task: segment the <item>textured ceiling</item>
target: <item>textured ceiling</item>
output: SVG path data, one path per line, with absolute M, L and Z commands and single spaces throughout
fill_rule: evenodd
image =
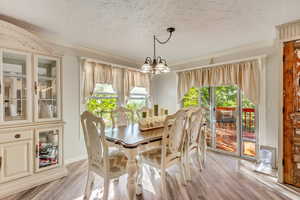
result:
M 158 34 L 162 40 L 167 37 L 166 28 L 170 26 L 176 27 L 176 32 L 168 45 L 158 46 L 158 53 L 172 62 L 180 61 L 208 54 L 214 52 L 259 41 L 272 40 L 275 36 L 275 25 L 300 18 L 300 0 L 294 0 L 85 0 L 0 0 L 0 15 L 13 18 L 33 25 L 29 27 L 39 35 L 59 43 L 96 49 L 104 52 L 138 61 L 142 60 L 147 56 L 152 55 L 152 34 Z

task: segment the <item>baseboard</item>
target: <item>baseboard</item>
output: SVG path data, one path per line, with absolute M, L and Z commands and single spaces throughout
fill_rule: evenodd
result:
M 73 158 L 66 159 L 64 163 L 66 164 L 64 165 L 66 165 L 79 161 L 84 160 L 88 158 L 87 154 L 83 154 L 85 155 L 81 155 Z

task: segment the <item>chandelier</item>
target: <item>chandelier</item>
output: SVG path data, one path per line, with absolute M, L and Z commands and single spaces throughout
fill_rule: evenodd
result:
M 153 39 L 154 54 L 152 60 L 151 57 L 147 57 L 145 60 L 145 62 L 141 68 L 141 70 L 143 73 L 147 73 L 158 74 L 170 72 L 170 70 L 165 59 L 164 59 L 160 56 L 156 57 L 156 42 L 158 42 L 160 44 L 165 44 L 171 39 L 172 35 L 172 34 L 175 30 L 175 28 L 172 27 L 168 28 L 167 27 L 167 32 L 169 32 L 169 37 L 164 41 L 160 41 L 154 34 Z

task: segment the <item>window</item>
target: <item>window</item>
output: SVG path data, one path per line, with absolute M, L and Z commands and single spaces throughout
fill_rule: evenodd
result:
M 185 95 L 183 99 L 183 106 L 184 108 L 188 107 L 199 106 L 199 98 L 200 92 L 198 88 L 193 88 L 195 87 L 189 89 L 189 91 Z
M 102 117 L 105 122 L 106 126 L 111 126 L 111 119 L 110 112 L 116 108 L 118 104 L 118 98 L 117 94 L 112 87 L 112 85 L 108 84 L 96 84 L 93 95 L 87 101 L 87 110 L 98 116 Z
M 242 91 L 236 86 L 230 85 L 228 86 L 209 87 L 197 88 L 191 88 L 186 94 L 183 99 L 182 104 L 183 107 L 198 106 L 202 106 L 207 110 L 206 115 L 208 130 L 207 141 L 207 145 L 213 149 L 231 154 L 249 158 L 255 158 L 257 155 L 257 145 L 256 137 L 257 139 L 256 105 L 246 98 Z
M 134 113 L 136 113 L 137 110 L 142 108 L 146 106 L 148 106 L 148 91 L 147 93 L 146 88 L 140 87 L 135 87 L 131 90 L 129 99 L 128 99 L 126 107 L 134 111 Z M 135 121 L 137 121 L 137 116 L 135 115 L 134 118 Z

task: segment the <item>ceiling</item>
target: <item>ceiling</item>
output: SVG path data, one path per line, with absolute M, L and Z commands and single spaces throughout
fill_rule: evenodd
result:
M 165 29 L 170 26 L 177 27 L 174 36 L 168 44 L 163 46 L 158 46 L 158 54 L 173 62 L 178 62 L 205 55 L 210 53 L 257 42 L 275 39 L 275 25 L 300 18 L 300 0 L 197 0 L 90 0 L 86 1 L 80 0 L 0 0 L 0 16 L 17 20 L 22 23 L 29 24 L 28 28 L 45 38 L 62 44 L 80 47 L 86 47 L 129 59 L 135 62 L 142 62 L 146 56 L 151 56 L 153 51 L 152 47 L 153 34 L 157 34 L 162 41 L 168 36 Z

